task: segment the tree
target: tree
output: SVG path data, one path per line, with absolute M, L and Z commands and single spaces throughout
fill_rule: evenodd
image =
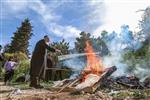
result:
M 91 38 L 94 50 L 96 51 L 94 52 L 100 52 L 100 55 L 103 56 L 109 54 L 110 52 L 104 40 L 103 41 L 103 37 L 93 38 L 95 37 Z
M 109 33 L 105 30 L 104 29 L 101 33 L 101 37 L 102 39 L 106 37 L 108 34 Z
M 52 59 L 54 64 L 56 64 L 58 63 L 58 56 L 61 55 L 69 54 L 69 43 L 67 42 L 63 39 L 62 41 L 58 42 L 54 42 L 50 45 L 53 47 L 60 50 L 61 52 L 62 53 L 57 52 L 53 53 L 51 53 Z M 56 65 L 54 65 L 54 66 L 55 66 Z
M 124 54 L 124 61 L 127 63 L 128 67 L 129 65 L 128 70 L 131 72 L 135 70 L 140 67 L 140 68 L 148 70 L 146 69 L 150 69 L 150 61 L 149 63 L 150 59 L 150 7 L 148 7 L 144 12 L 143 17 L 142 15 L 142 19 L 139 23 L 141 30 L 137 33 L 136 37 L 140 40 L 141 40 L 142 44 L 141 48 L 137 49 L 139 50 L 134 51 L 130 51 Z M 144 73 L 139 72 L 141 73 L 136 73 L 140 75 L 142 74 L 146 75 L 148 73 L 142 72 Z
M 141 48 L 136 51 L 135 54 L 136 56 L 145 57 L 148 55 L 149 55 L 150 55 L 150 54 L 147 53 L 150 53 L 150 6 L 148 7 L 144 10 L 144 15 L 143 13 L 142 19 L 139 24 L 141 29 L 137 34 L 138 38 L 142 40 L 142 44 Z M 150 60 L 150 57 L 148 56 L 149 58 Z
M 148 7 L 144 10 L 144 15 L 143 13 L 142 19 L 139 24 L 141 30 L 138 32 L 138 36 L 142 41 L 145 40 L 147 40 L 145 41 L 150 43 L 150 6 Z
M 54 48 L 61 50 L 61 54 L 65 54 L 64 55 L 69 53 L 69 43 L 67 42 L 63 39 L 62 41 L 58 42 L 53 42 L 52 45 Z
M 85 46 L 86 48 L 85 42 L 90 39 L 90 33 L 82 32 L 81 31 L 80 35 L 81 36 L 76 38 L 75 47 L 77 51 L 77 52 L 82 53 L 84 52 Z
M 3 52 L 5 53 L 9 53 L 10 48 L 10 44 L 6 44 L 4 47 Z
M 90 40 L 92 43 L 93 49 L 94 47 L 95 52 L 101 52 L 101 57 L 102 55 L 106 55 L 110 52 L 109 51 L 105 42 L 103 39 L 104 37 L 107 33 L 108 32 L 104 31 L 103 30 L 102 37 L 94 38 L 96 37 L 91 37 L 90 33 L 81 32 L 80 35 L 81 36 L 76 38 L 75 46 L 76 50 L 80 53 L 83 53 L 86 46 L 85 44 L 87 40 Z
M 20 52 L 24 53 L 28 55 L 29 51 L 28 52 L 29 40 L 33 34 L 32 32 L 31 34 L 32 28 L 31 24 L 29 20 L 30 19 L 25 19 L 22 23 L 20 27 L 16 29 L 18 30 L 12 34 L 14 34 L 14 37 L 13 35 L 12 40 L 8 51 L 11 53 Z

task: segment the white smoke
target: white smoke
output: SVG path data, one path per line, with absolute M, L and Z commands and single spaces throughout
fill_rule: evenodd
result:
M 108 49 L 109 47 L 110 55 L 108 55 L 103 58 L 103 62 L 106 67 L 110 67 L 114 65 L 117 67 L 117 71 L 112 75 L 116 76 L 120 76 L 130 74 L 127 71 L 128 66 L 124 61 L 123 57 L 124 53 L 128 50 L 132 50 L 134 51 L 140 48 L 141 47 L 141 43 L 137 40 L 134 39 L 132 31 L 129 30 L 129 26 L 127 25 L 123 25 L 122 24 L 121 29 L 119 33 L 117 33 L 114 31 L 107 36 L 106 36 L 104 40 L 106 42 Z
M 64 65 L 72 69 L 73 72 L 70 78 L 72 79 L 79 75 L 79 74 L 84 67 L 86 66 L 86 62 L 80 57 L 81 58 L 77 57 L 74 57 L 76 58 L 67 59 L 63 61 L 63 65 Z
M 139 79 L 140 77 L 140 81 L 144 81 L 147 77 L 150 77 L 150 69 L 146 68 L 142 68 L 139 64 L 136 64 L 136 68 L 133 72 Z
M 108 68 L 114 65 L 118 68 L 117 69 L 113 74 L 113 76 L 120 76 L 128 74 L 126 72 L 127 65 L 123 63 L 122 62 L 122 55 L 117 53 L 113 53 L 112 55 L 105 56 L 103 59 L 103 63 L 105 68 Z
M 134 51 L 138 50 L 142 45 L 141 42 L 134 37 L 132 31 L 131 32 L 128 25 L 122 25 L 119 33 L 117 33 L 114 31 L 106 36 L 104 39 L 105 42 L 110 52 L 110 54 L 102 57 L 102 61 L 105 68 L 107 68 L 115 65 L 117 67 L 117 71 L 113 73 L 113 76 L 118 76 L 127 75 L 132 74 L 128 72 L 128 67 L 129 67 L 124 60 L 123 56 L 124 56 L 125 53 L 129 51 L 129 50 Z M 81 58 L 83 57 L 75 57 L 75 58 L 64 61 L 64 64 L 69 67 L 76 70 L 76 75 L 78 75 L 81 70 L 86 66 L 86 61 L 82 59 L 81 61 Z M 135 68 L 134 72 L 133 70 L 133 74 L 134 74 L 141 79 L 142 78 L 147 76 L 149 72 L 150 71 L 145 71 L 143 67 L 142 69 L 141 66 L 140 67 L 136 61 Z M 142 73 L 140 76 L 139 73 Z M 144 67 L 144 62 L 143 65 Z
M 112 75 L 116 76 L 119 76 L 127 74 L 127 67 L 128 67 L 123 61 L 123 55 L 127 48 L 128 49 L 137 50 L 140 46 L 140 42 L 139 42 L 133 38 L 132 33 L 129 29 L 129 26 L 127 25 L 122 25 L 121 28 L 120 33 L 117 33 L 114 31 L 106 36 L 104 39 L 105 42 L 110 52 L 110 54 L 103 57 L 102 56 L 102 61 L 104 65 L 105 68 L 107 68 L 115 65 L 117 67 L 117 71 Z M 77 73 L 76 74 L 80 72 L 86 65 L 86 61 L 80 58 L 83 58 L 81 57 L 76 57 L 71 59 L 63 61 L 64 65 L 65 65 L 71 68 L 76 70 Z

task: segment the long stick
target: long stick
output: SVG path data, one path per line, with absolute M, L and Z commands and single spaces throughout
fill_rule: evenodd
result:
M 72 85 L 73 82 L 73 84 L 79 80 L 80 79 L 77 79 L 72 82 L 70 82 L 60 89 L 58 92 L 59 93 L 65 89 L 67 87 L 71 85 Z
M 67 84 L 58 91 L 59 94 L 61 91 L 62 91 L 72 83 L 70 82 Z
M 59 93 L 65 89 L 67 87 L 71 86 L 75 83 L 81 79 L 83 78 L 81 77 L 79 77 L 72 82 L 70 82 L 59 90 L 58 93 Z

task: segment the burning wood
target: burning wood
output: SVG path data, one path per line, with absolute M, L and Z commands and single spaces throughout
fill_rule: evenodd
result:
M 70 92 L 82 92 L 80 91 L 89 92 L 94 92 L 99 88 L 102 83 L 106 81 L 109 76 L 115 71 L 116 71 L 116 67 L 114 65 L 113 67 L 106 69 L 105 72 L 102 73 L 101 76 L 98 76 L 93 74 L 89 74 L 89 78 L 88 76 L 84 81 L 83 83 L 82 81 L 84 77 L 83 75 L 82 77 L 82 75 L 77 78 L 73 80 L 66 79 L 62 81 L 56 83 L 53 87 L 58 89 L 59 86 L 59 90 L 58 92 L 66 91 L 71 90 Z M 71 89 L 68 89 L 69 88 Z
M 83 76 L 82 80 L 81 78 L 81 83 L 76 86 L 75 88 L 78 90 L 82 90 L 88 87 L 91 87 L 95 85 L 95 83 L 96 83 L 100 80 L 103 75 L 104 71 L 105 73 L 103 66 L 102 62 L 101 62 L 100 58 L 97 57 L 95 53 L 94 55 L 94 51 L 89 41 L 86 42 L 86 47 L 85 49 L 86 53 L 91 53 L 91 55 L 86 55 L 87 57 L 87 65 L 83 71 L 81 72 Z
M 87 65 L 81 73 L 80 77 L 71 82 L 67 82 L 69 83 L 64 85 L 64 86 L 59 84 L 59 85 L 56 86 L 62 86 L 62 87 L 59 92 L 63 91 L 65 88 L 69 87 L 74 86 L 74 89 L 78 91 L 93 92 L 100 86 L 101 82 L 102 81 L 103 81 L 113 73 L 116 69 L 116 68 L 114 65 L 112 68 L 106 69 L 104 71 L 104 68 L 102 62 L 100 58 L 95 55 L 97 54 L 95 54 L 93 49 L 92 46 L 88 40 L 86 43 L 86 48 L 85 48 L 87 60 Z M 65 83 L 65 79 L 64 81 L 61 82 Z M 91 91 L 86 91 L 88 90 L 93 90 Z M 88 88 L 90 89 L 87 89 Z
M 91 77 L 93 76 L 87 78 L 89 79 L 85 80 L 88 81 L 83 83 L 78 84 L 75 88 L 78 89 L 74 92 L 80 92 L 84 91 L 85 92 L 92 93 L 96 91 L 106 80 L 107 82 L 107 79 L 112 73 L 116 71 L 116 67 L 114 65 L 113 67 L 106 69 L 105 72 L 102 73 L 101 76 L 95 76 Z

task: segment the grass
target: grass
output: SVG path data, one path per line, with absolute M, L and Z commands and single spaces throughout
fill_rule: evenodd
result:
M 142 89 L 144 90 L 140 89 L 129 89 L 127 90 L 121 90 L 117 93 L 116 94 L 112 94 L 113 97 L 116 98 L 134 98 L 137 99 L 135 98 L 139 99 L 143 99 L 148 97 L 149 99 L 150 93 L 150 89 Z
M 11 83 L 11 84 L 13 87 L 21 89 L 21 90 L 30 89 L 29 84 L 30 83 Z
M 18 83 L 12 82 L 10 85 L 16 88 L 18 88 L 22 90 L 29 89 L 31 89 L 31 87 L 29 87 L 29 82 L 23 83 Z M 43 86 L 45 87 L 43 88 L 48 88 L 52 87 L 53 83 L 51 82 L 43 82 L 39 83 Z

